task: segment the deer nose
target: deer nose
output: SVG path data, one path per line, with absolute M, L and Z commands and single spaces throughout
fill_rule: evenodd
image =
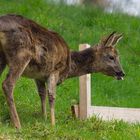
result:
M 126 74 L 122 71 L 116 72 L 116 75 L 119 76 L 124 77 L 125 75 Z

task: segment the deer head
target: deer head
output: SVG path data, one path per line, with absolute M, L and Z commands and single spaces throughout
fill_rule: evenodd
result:
M 118 42 L 122 37 L 122 34 L 116 34 L 116 32 L 114 32 L 109 35 L 109 36 L 102 40 L 101 41 L 95 48 L 96 50 L 96 69 L 97 67 L 96 71 L 99 72 L 101 72 L 105 74 L 106 75 L 115 77 L 118 80 L 123 80 L 123 78 L 125 75 L 121 66 L 119 58 L 118 52 L 115 47 Z

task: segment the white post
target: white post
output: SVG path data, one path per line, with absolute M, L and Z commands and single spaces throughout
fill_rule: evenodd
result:
M 79 110 L 79 115 L 80 119 L 87 119 L 85 118 L 89 117 L 90 112 L 91 100 L 91 75 L 89 74 L 81 76 L 80 75 L 79 82 L 80 97 Z M 90 47 L 90 45 L 88 44 L 81 44 L 80 43 L 79 48 L 80 51 Z

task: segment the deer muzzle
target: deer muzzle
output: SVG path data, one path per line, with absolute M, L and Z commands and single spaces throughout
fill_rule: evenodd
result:
M 126 74 L 122 71 L 118 71 L 120 72 L 116 72 L 115 75 L 116 79 L 119 80 L 124 80 L 124 78 L 123 78 L 125 75 Z

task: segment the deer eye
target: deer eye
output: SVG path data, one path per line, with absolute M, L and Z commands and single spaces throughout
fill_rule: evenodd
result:
M 110 61 L 111 60 L 114 60 L 114 57 L 113 56 L 109 56 Z

